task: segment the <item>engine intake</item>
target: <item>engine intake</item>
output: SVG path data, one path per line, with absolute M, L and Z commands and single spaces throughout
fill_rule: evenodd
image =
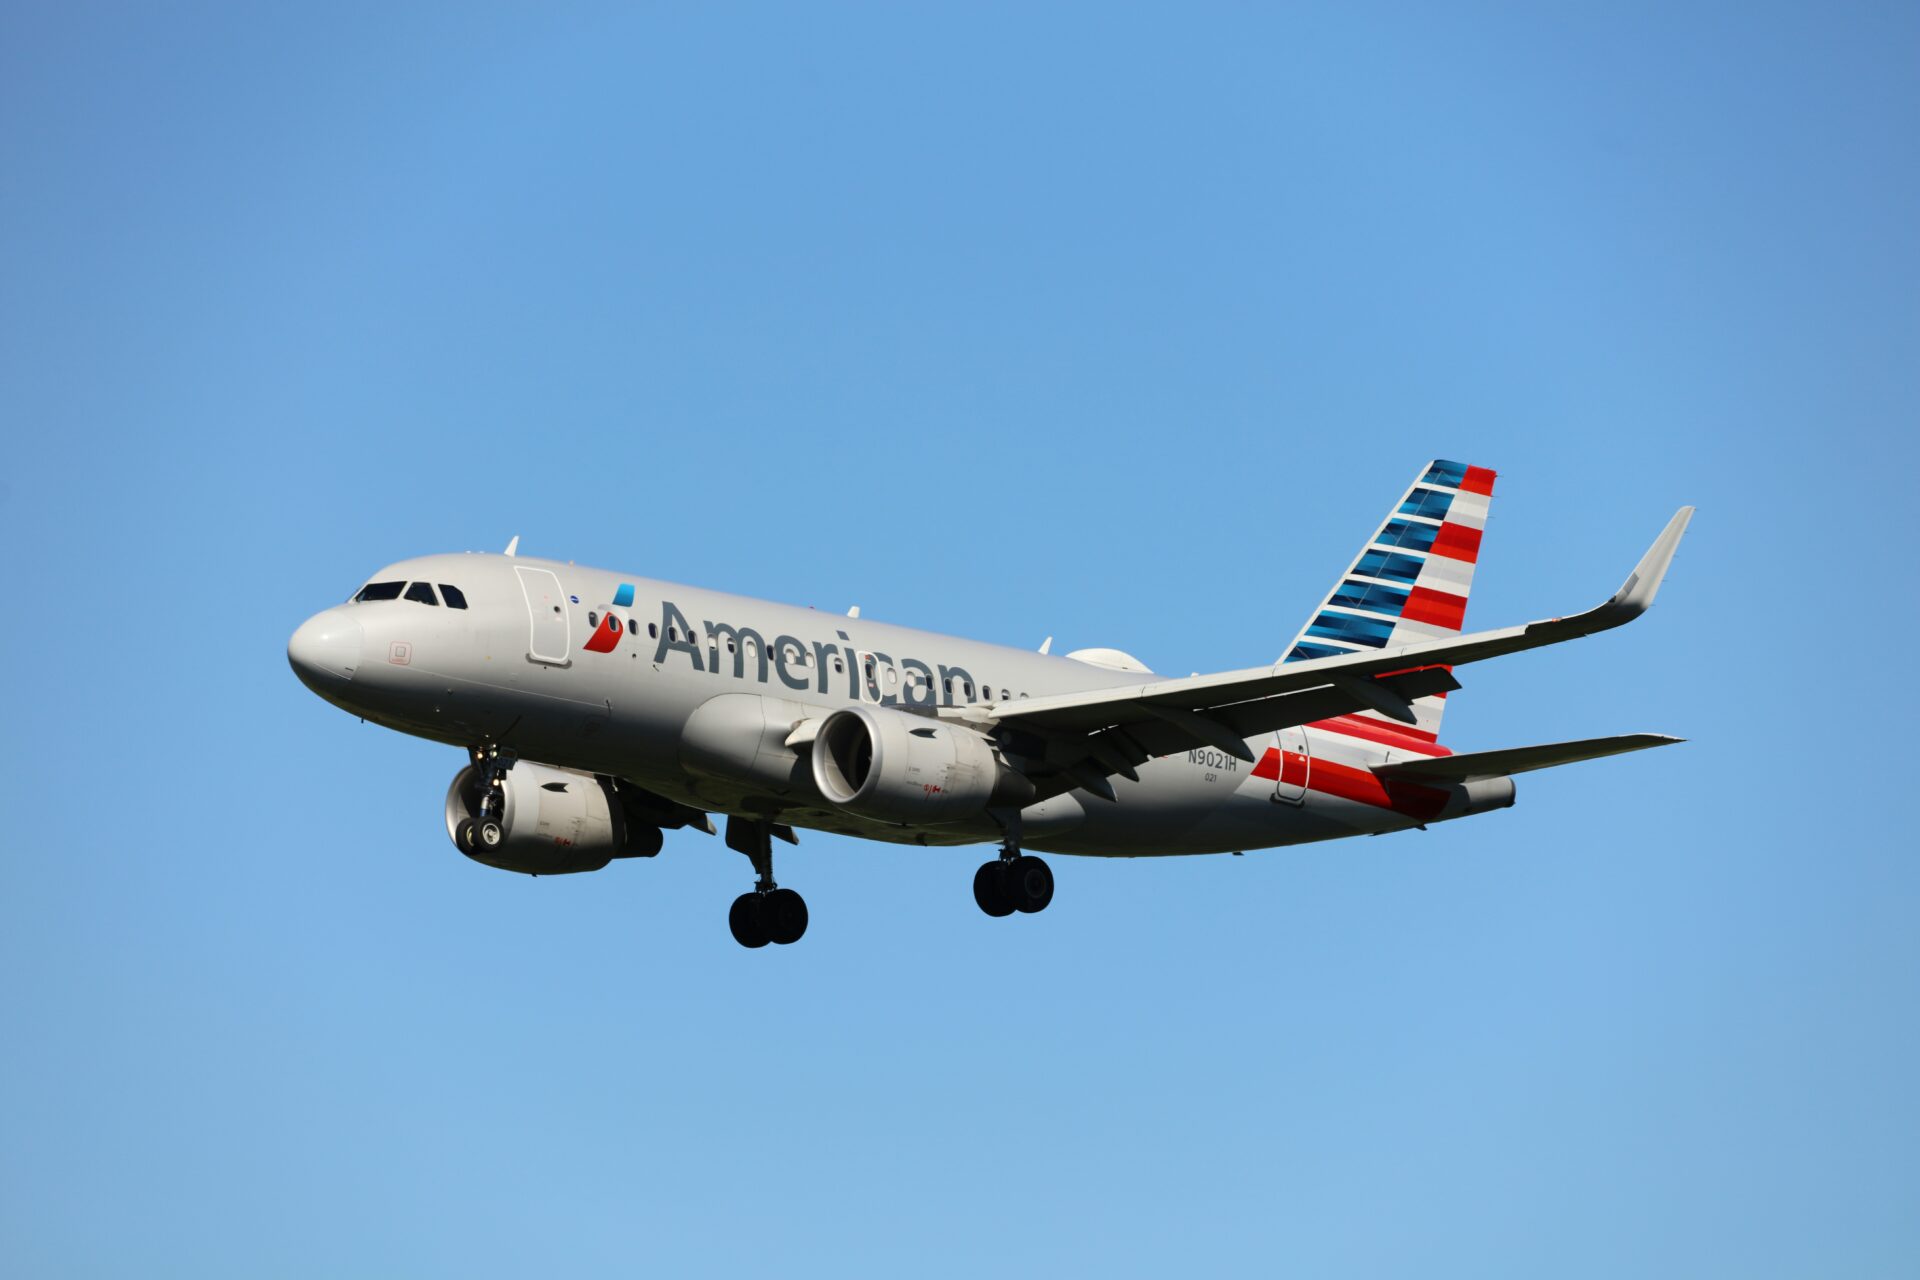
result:
M 894 823 L 931 826 L 961 822 L 979 815 L 991 805 L 1021 808 L 1030 802 L 1035 791 L 1030 781 L 1002 763 L 989 739 L 971 730 L 888 707 L 860 705 L 835 712 L 822 723 L 812 746 L 811 766 L 815 784 L 826 800 L 860 817 Z
M 501 777 L 501 796 L 496 817 L 506 838 L 494 848 L 461 846 L 459 835 L 461 822 L 478 817 L 485 792 L 480 774 L 470 765 L 455 776 L 445 799 L 447 833 L 463 854 L 487 866 L 533 875 L 567 874 L 600 870 L 615 858 L 651 856 L 659 851 L 663 840 L 661 829 L 629 819 L 611 781 L 597 776 L 519 760 Z

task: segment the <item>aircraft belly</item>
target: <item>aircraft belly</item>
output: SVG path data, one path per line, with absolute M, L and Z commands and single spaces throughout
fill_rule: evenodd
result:
M 1170 856 L 1243 851 L 1317 841 L 1355 834 L 1356 824 L 1327 805 L 1274 803 L 1272 783 L 1249 776 L 1244 763 L 1215 753 L 1195 752 L 1157 760 L 1142 768 L 1138 784 L 1113 779 L 1118 803 L 1084 797 L 1085 821 L 1070 831 L 1029 840 L 1030 847 L 1044 851 L 1091 856 Z

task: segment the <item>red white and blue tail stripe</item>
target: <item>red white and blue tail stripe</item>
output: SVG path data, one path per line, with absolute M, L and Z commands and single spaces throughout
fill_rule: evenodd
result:
M 1281 659 L 1294 662 L 1459 636 L 1495 482 L 1493 470 L 1437 459 L 1427 465 Z M 1379 719 L 1380 729 L 1435 742 L 1445 704 L 1444 694 L 1414 700 L 1415 727 Z M 1372 723 L 1372 716 L 1358 715 L 1345 718 Z

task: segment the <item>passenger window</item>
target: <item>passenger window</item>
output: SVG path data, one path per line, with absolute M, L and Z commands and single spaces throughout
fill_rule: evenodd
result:
M 650 622 L 647 629 L 649 638 L 658 639 L 657 630 L 657 623 Z
M 447 607 L 455 609 L 466 609 L 468 605 L 464 595 L 459 588 L 448 584 L 439 584 L 439 590 Z
M 423 582 L 415 582 L 408 587 L 405 593 L 405 598 L 410 601 L 437 607 L 439 603 L 430 584 Z
M 363 602 L 393 600 L 399 598 L 404 587 L 404 582 L 396 582 L 368 583 L 355 597 L 356 602 Z
M 587 619 L 589 628 L 594 629 L 598 627 L 599 621 L 597 611 L 590 610 Z
M 632 618 L 628 617 L 626 621 L 627 628 L 629 632 L 634 632 L 636 629 Z

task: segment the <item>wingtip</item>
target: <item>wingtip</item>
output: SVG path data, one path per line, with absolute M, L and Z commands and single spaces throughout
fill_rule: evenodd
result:
M 1619 615 L 1620 622 L 1642 614 L 1653 603 L 1696 508 L 1689 505 L 1680 507 L 1637 564 L 1634 570 L 1609 602 L 1610 609 Z

